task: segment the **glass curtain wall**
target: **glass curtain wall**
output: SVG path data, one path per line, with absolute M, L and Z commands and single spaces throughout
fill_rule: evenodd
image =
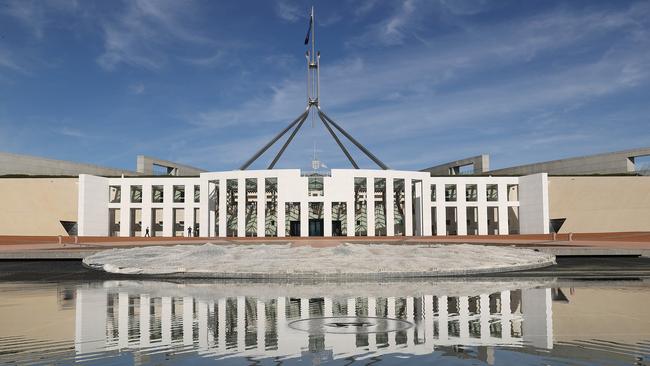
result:
M 332 202 L 332 236 L 347 236 L 347 204 L 344 202 Z
M 163 208 L 152 208 L 151 213 L 151 229 L 150 236 L 154 237 L 163 235 Z
M 227 179 L 226 182 L 226 236 L 231 237 L 237 236 L 238 230 L 237 231 L 238 223 L 238 183 L 237 179 Z
M 466 215 L 467 231 L 467 235 L 478 235 L 478 207 L 473 207 L 471 206 L 466 208 Z
M 130 236 L 135 237 L 142 236 L 142 208 L 130 208 Z
M 498 235 L 499 233 L 499 209 L 498 207 L 494 207 L 490 206 L 492 207 L 487 207 L 488 232 L 488 235 Z
M 277 178 L 265 178 L 265 193 L 266 197 L 265 214 L 265 236 L 270 237 L 277 237 L 277 191 L 278 187 Z
M 394 236 L 405 236 L 405 180 L 403 179 L 396 178 L 393 183 L 394 191 Z
M 220 188 L 218 180 L 212 180 L 208 182 L 208 187 L 209 197 L 208 206 L 210 214 L 210 226 L 208 226 L 212 228 L 212 236 L 219 236 L 219 190 Z
M 367 236 L 367 179 L 363 177 L 354 177 L 354 190 L 355 212 L 355 236 Z
M 309 202 L 309 236 L 324 236 L 323 221 L 323 210 L 324 206 L 323 202 Z
M 120 218 L 121 212 L 119 208 L 110 208 L 109 211 L 109 236 L 119 236 L 120 234 Z
M 300 236 L 300 202 L 287 202 L 285 205 L 285 232 L 286 236 Z
M 161 185 L 153 185 L 152 188 L 152 198 L 151 196 L 152 203 L 163 203 L 164 193 L 164 187 Z
M 246 192 L 246 207 L 245 214 L 246 236 L 249 237 L 253 237 L 257 235 L 257 178 L 248 178 L 245 180 Z
M 175 208 L 172 210 L 173 214 L 173 236 L 177 236 L 179 237 L 184 236 L 185 232 L 185 229 L 184 224 L 185 226 L 184 217 L 184 209 L 182 208 Z
M 387 236 L 386 221 L 386 178 L 374 178 L 374 184 L 375 226 L 375 236 Z

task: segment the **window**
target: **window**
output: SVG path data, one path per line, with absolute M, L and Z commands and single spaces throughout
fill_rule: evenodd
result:
M 142 201 L 142 185 L 132 185 L 131 188 L 131 203 L 141 203 Z
M 226 236 L 230 237 L 234 237 L 238 235 L 238 179 L 227 179 L 226 182 Z
M 245 200 L 246 198 L 245 209 L 245 232 L 247 237 L 253 237 L 257 235 L 257 178 L 246 178 L 245 181 L 246 193 Z
M 324 195 L 324 182 L 322 177 L 309 177 L 308 180 L 308 195 L 314 197 L 319 197 Z
M 194 185 L 194 201 L 195 203 L 199 203 L 200 201 L 200 185 Z
M 109 203 L 120 203 L 121 201 L 121 186 L 109 186 Z
M 173 188 L 173 202 L 176 203 L 184 203 L 185 201 L 185 186 L 181 185 L 174 185 Z
M 518 201 L 519 199 L 519 193 L 518 184 L 509 184 L 511 185 L 507 185 L 507 193 L 508 201 Z
M 347 236 L 347 206 L 346 202 L 332 202 L 332 236 Z
M 472 202 L 477 201 L 477 185 L 475 184 L 470 184 L 466 185 L 466 201 L 468 201 Z
M 445 186 L 445 201 L 450 202 L 454 202 L 457 200 L 457 196 L 456 185 L 454 184 L 448 184 L 446 185 Z
M 405 235 L 405 219 L 406 215 L 405 208 L 405 180 L 400 178 L 396 178 L 393 180 L 394 214 L 394 236 L 401 236 Z
M 266 199 L 265 210 L 265 236 L 269 237 L 273 237 L 277 236 L 277 191 L 278 187 L 277 178 L 265 178 L 265 195 Z
M 161 203 L 163 202 L 164 192 L 164 187 L 161 185 L 156 185 L 152 186 L 152 197 L 151 199 L 153 203 Z
M 367 236 L 367 179 L 364 177 L 354 177 L 354 191 L 355 213 L 355 236 Z
M 498 186 L 495 184 L 488 184 L 486 187 L 486 191 L 487 201 L 498 201 Z
M 375 227 L 375 236 L 387 236 L 386 213 L 386 178 L 374 178 L 374 185 Z
M 431 201 L 434 202 L 436 201 L 436 186 L 437 185 L 433 184 L 431 186 Z

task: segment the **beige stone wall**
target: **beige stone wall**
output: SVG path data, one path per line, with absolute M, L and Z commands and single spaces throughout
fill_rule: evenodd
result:
M 0 235 L 68 235 L 59 221 L 77 221 L 78 182 L 78 178 L 0 178 Z
M 64 341 L 73 342 L 75 335 L 75 299 L 63 300 L 59 293 L 63 288 L 58 285 L 27 286 L 23 284 L 7 283 L 1 285 L 0 289 L 3 294 L 0 298 L 0 308 L 2 312 L 0 319 L 0 336 L 23 337 L 30 340 L 57 341 Z
M 549 177 L 549 218 L 567 218 L 561 229 L 561 233 L 576 232 L 612 232 L 635 231 L 650 231 L 650 177 L 622 176 L 610 177 Z
M 594 339 L 603 339 L 629 344 L 633 344 L 646 339 L 650 328 L 650 309 L 648 305 L 650 301 L 650 293 L 644 288 L 576 288 L 572 295 L 568 288 L 561 289 L 569 299 L 569 303 L 553 302 L 553 324 L 554 342 L 561 342 Z

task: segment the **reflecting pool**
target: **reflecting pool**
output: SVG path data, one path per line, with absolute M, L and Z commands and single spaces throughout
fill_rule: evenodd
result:
M 646 365 L 650 356 L 650 283 L 645 281 L 605 282 L 580 282 L 550 279 L 484 279 L 444 280 L 433 281 L 309 283 L 188 281 L 135 281 L 131 280 L 42 282 L 0 282 L 0 364 L 19 364 L 170 364 L 174 363 L 203 364 L 214 363 L 255 365 L 314 364 L 545 364 Z

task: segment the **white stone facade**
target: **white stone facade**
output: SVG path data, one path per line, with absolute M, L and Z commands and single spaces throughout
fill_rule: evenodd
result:
M 109 178 L 87 175 L 79 175 L 79 236 L 144 236 L 148 227 L 151 235 L 166 237 L 188 235 L 187 228 L 192 227 L 192 234 L 204 237 L 249 236 L 264 237 L 311 236 L 424 236 L 510 234 L 535 234 L 548 233 L 548 179 L 545 173 L 521 177 L 493 177 L 461 176 L 431 177 L 428 172 L 384 170 L 333 169 L 330 176 L 304 176 L 299 169 L 249 170 L 204 173 L 194 178 L 159 177 L 141 178 L 137 177 Z M 277 189 L 269 193 L 265 184 L 277 182 Z M 120 199 L 115 199 L 115 187 L 119 187 Z M 181 186 L 184 190 L 183 200 L 177 191 Z M 333 208 L 338 209 L 338 215 L 333 219 Z M 310 192 L 310 177 L 315 184 Z M 162 195 L 154 193 L 162 188 Z M 276 207 L 274 212 L 267 211 L 272 207 Z M 135 189 L 136 199 L 131 197 Z M 404 190 L 398 189 L 402 182 Z

